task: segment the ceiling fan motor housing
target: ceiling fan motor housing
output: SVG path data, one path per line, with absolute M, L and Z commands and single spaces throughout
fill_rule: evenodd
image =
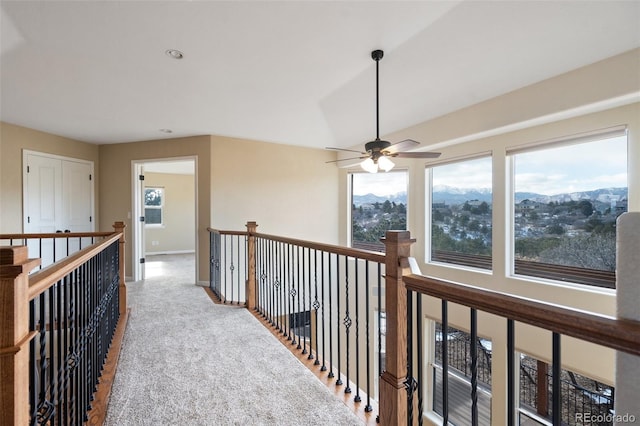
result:
M 379 157 L 383 155 L 382 151 L 389 147 L 391 143 L 387 141 L 376 139 L 378 140 L 371 141 L 365 144 L 365 148 L 366 152 L 371 154 L 373 160 L 376 162 Z

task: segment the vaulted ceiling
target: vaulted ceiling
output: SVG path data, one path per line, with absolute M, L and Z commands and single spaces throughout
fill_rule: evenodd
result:
M 409 1 L 175 1 L 1 1 L 1 80 L 0 120 L 87 142 L 100 144 L 210 134 L 313 147 L 358 145 L 375 137 L 375 65 L 369 53 L 376 48 L 386 51 L 380 65 L 380 134 L 393 132 L 640 46 L 640 1 Z M 176 60 L 164 52 L 175 48 L 185 55 Z

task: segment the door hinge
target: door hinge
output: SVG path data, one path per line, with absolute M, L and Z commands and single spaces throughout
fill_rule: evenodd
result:
M 139 219 L 140 222 L 145 222 L 145 218 L 144 216 L 140 216 Z
M 27 165 L 27 173 L 30 173 L 30 167 L 31 166 Z
M 92 216 L 89 217 L 89 222 L 92 222 Z
M 27 216 L 27 223 L 30 223 L 30 216 Z
M 145 179 L 144 175 L 140 174 L 142 175 L 139 175 L 139 179 L 140 181 L 144 181 Z
M 89 179 L 91 182 L 92 178 L 92 176 L 90 173 L 89 175 Z
M 140 259 L 139 263 L 142 264 L 146 263 L 145 262 L 145 258 L 140 258 Z

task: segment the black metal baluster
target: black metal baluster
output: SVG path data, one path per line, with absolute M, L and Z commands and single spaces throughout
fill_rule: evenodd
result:
M 470 330 L 471 334 L 470 338 L 471 340 L 470 344 L 471 360 L 471 400 L 472 404 L 471 409 L 471 426 L 478 426 L 477 386 L 478 377 L 478 349 L 477 342 L 478 344 L 477 325 L 477 310 L 471 307 L 470 314 Z
M 280 258 L 280 250 L 279 250 L 281 243 L 276 241 L 275 246 L 275 254 L 274 258 L 276 271 L 276 275 L 274 283 L 274 292 L 275 304 L 276 308 L 275 310 L 276 330 L 281 332 L 281 318 L 280 291 L 282 272 Z
M 329 371 L 328 378 L 334 378 L 333 365 L 333 342 L 332 319 L 332 283 L 333 279 L 331 258 L 331 254 L 329 253 L 327 254 L 328 262 L 328 272 L 329 282 L 328 286 L 329 298 L 329 323 L 328 321 L 329 329 Z M 337 261 L 337 255 L 336 253 L 336 263 Z
M 552 408 L 552 422 L 554 426 L 559 426 L 562 424 L 561 417 L 562 413 L 561 384 L 561 373 L 562 369 L 561 360 L 561 335 L 554 331 L 552 334 Z
M 287 340 L 290 341 L 293 339 L 292 334 L 292 324 L 291 317 L 293 297 L 293 289 L 292 285 L 293 279 L 293 274 L 291 260 L 291 244 L 287 242 L 287 269 L 287 290 L 286 294 L 287 298 L 287 316 L 286 320 L 287 326 Z M 291 299 L 288 297 L 291 296 Z
M 336 385 L 342 385 L 343 383 L 341 376 L 341 355 L 340 332 L 340 274 L 339 255 L 336 254 L 336 300 L 338 321 L 336 322 L 337 350 L 337 376 Z
M 413 405 L 413 397 L 415 388 L 413 374 L 413 366 L 414 362 L 413 355 L 413 324 L 416 320 L 413 315 L 413 292 L 407 289 L 407 352 L 406 356 L 407 360 L 407 376 L 405 382 L 405 386 L 407 390 L 407 411 L 408 415 L 407 420 L 407 425 L 412 426 L 414 414 Z
M 515 419 L 515 344 L 514 321 L 511 319 L 507 319 L 507 395 L 507 422 L 508 426 L 513 426 Z
M 370 361 L 371 357 L 370 338 L 370 300 L 369 261 L 365 259 L 365 323 L 366 345 L 366 369 L 367 403 L 365 407 L 365 412 L 372 412 L 371 399 L 371 374 Z
M 291 344 L 293 345 L 297 344 L 296 328 L 297 326 L 296 301 L 297 287 L 296 282 L 297 268 L 296 259 L 297 247 L 291 244 L 291 285 L 290 294 L 291 298 L 290 307 L 291 307 L 290 320 Z
M 48 300 L 49 315 L 47 327 L 49 334 L 48 354 L 49 358 L 49 370 L 48 399 L 54 406 L 54 411 L 52 414 L 52 420 L 56 418 L 60 411 L 60 407 L 56 391 L 57 379 L 56 381 L 57 370 L 60 365 L 60 359 L 57 355 L 56 350 L 57 342 L 56 333 L 60 333 L 60 325 L 56 317 L 57 312 L 56 298 L 56 294 L 58 291 L 59 281 L 55 283 L 47 290 Z
M 312 306 L 314 311 L 315 335 L 315 350 L 316 358 L 313 365 L 320 365 L 319 337 L 318 334 L 318 311 L 320 308 L 320 303 L 318 297 L 318 266 L 319 268 L 318 259 L 318 253 L 317 249 L 314 249 L 314 284 L 315 292 L 314 301 Z
M 233 237 L 231 234 L 228 238 L 230 242 L 230 253 L 229 251 L 230 264 L 229 268 L 230 272 L 230 292 L 231 290 L 230 304 L 234 304 L 234 273 L 235 269 L 234 260 L 233 255 L 234 257 L 234 248 Z
M 423 387 L 423 381 L 424 377 L 423 366 L 424 357 L 423 348 L 423 333 L 422 298 L 422 294 L 417 293 L 416 307 L 417 325 L 416 323 L 417 357 L 417 375 L 418 379 L 417 383 L 418 403 L 418 416 L 419 414 L 418 422 L 419 426 L 422 426 L 423 422 L 424 409 L 423 400 L 424 402 Z
M 280 267 L 280 286 L 279 290 L 280 308 L 279 312 L 281 325 L 281 334 L 286 337 L 288 334 L 286 313 L 287 307 L 287 296 L 286 287 L 288 279 L 287 273 L 288 267 L 286 260 L 287 244 L 283 242 L 280 245 L 279 259 Z
M 307 302 L 305 306 L 305 334 L 307 330 L 306 322 L 307 320 L 307 312 L 309 313 L 308 318 L 309 322 L 308 331 L 309 347 L 308 351 L 309 353 L 307 359 L 310 360 L 314 358 L 312 349 L 313 341 L 312 331 L 310 322 L 311 322 L 312 297 L 311 286 L 312 275 L 311 270 L 311 248 L 307 248 Z
M 321 308 L 321 315 L 322 323 L 321 327 L 322 349 L 322 362 L 321 371 L 327 371 L 325 352 L 325 343 L 326 345 L 325 336 L 325 298 L 325 285 L 326 287 L 325 278 L 325 261 L 324 263 L 325 256 L 325 252 L 321 251 L 320 255 L 321 263 L 321 301 L 322 299 Z
M 349 351 L 350 347 L 350 328 L 352 324 L 352 319 L 350 318 L 349 307 L 349 266 L 348 268 L 349 261 L 349 257 L 345 255 L 345 316 L 343 322 L 345 327 L 346 349 L 346 386 L 344 392 L 347 393 L 351 393 L 352 391 L 350 387 L 349 375 L 350 371 L 350 355 Z
M 442 400 L 443 420 L 443 424 L 448 424 L 449 409 L 448 408 L 448 379 L 449 381 L 448 372 L 448 329 L 448 308 L 446 299 L 441 301 L 442 311 L 442 363 Z
M 273 293 L 272 289 L 273 283 L 273 241 L 268 239 L 267 244 L 267 248 L 266 273 L 267 277 L 265 282 L 266 300 L 267 298 L 266 307 L 266 317 L 270 325 L 273 325 Z
M 241 258 L 240 254 L 241 252 L 240 235 L 237 235 L 237 263 L 238 267 L 237 276 L 237 294 L 238 296 L 237 301 L 237 305 L 241 305 L 241 296 L 240 298 L 241 292 L 241 271 L 240 267 L 241 263 Z M 245 297 L 246 299 L 246 294 Z
M 298 313 L 302 315 L 302 331 L 303 329 L 302 337 L 299 339 L 303 341 L 303 347 L 302 354 L 307 354 L 306 344 L 307 340 L 306 314 L 306 279 L 305 279 L 307 267 L 305 260 L 305 247 L 299 247 L 302 252 L 302 279 L 301 283 L 302 291 L 302 310 Z
M 303 274 L 301 262 L 301 257 L 300 252 L 303 248 L 299 246 L 296 246 L 296 258 L 297 276 L 297 280 L 296 284 L 297 290 L 296 292 L 298 309 L 295 318 L 296 318 L 294 326 L 297 331 L 297 349 L 302 349 L 301 343 L 302 337 L 302 333 L 300 333 L 300 325 L 302 309 L 300 293 L 301 282 L 303 278 Z M 302 283 L 302 291 L 304 291 L 304 286 Z
M 360 354 L 359 331 L 360 328 L 359 323 L 359 306 L 360 302 L 359 295 L 359 284 L 358 263 L 358 259 L 354 257 L 355 297 L 355 332 L 356 364 L 356 394 L 354 398 L 354 402 L 361 402 L 360 389 Z

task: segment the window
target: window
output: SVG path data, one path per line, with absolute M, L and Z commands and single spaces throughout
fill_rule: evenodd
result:
M 476 267 L 491 270 L 492 229 L 492 170 L 491 157 L 484 157 L 436 166 L 430 168 L 431 182 L 430 210 L 431 236 L 430 260 Z
M 396 171 L 392 172 L 372 174 L 368 173 L 351 173 L 351 235 L 352 247 L 378 251 L 384 251 L 384 244 L 379 241 L 385 234 L 387 230 L 407 230 L 407 188 L 408 180 L 406 171 Z
M 144 193 L 144 205 L 145 225 L 163 225 L 164 188 L 155 187 L 146 187 Z
M 447 336 L 443 335 L 441 322 L 436 322 L 435 327 L 433 374 L 433 409 L 438 415 L 443 415 L 443 395 L 442 391 L 443 371 L 443 340 L 447 340 L 447 351 L 449 395 L 449 421 L 454 424 L 461 425 L 471 424 L 471 400 L 468 396 L 471 392 L 472 363 L 471 350 L 472 339 L 470 334 L 449 326 Z M 492 341 L 478 337 L 477 343 L 477 387 L 479 424 L 487 425 L 491 424 L 491 361 Z
M 579 143 L 549 145 L 513 154 L 514 178 L 513 208 L 514 272 L 518 274 L 585 284 L 614 288 L 615 284 L 616 244 L 616 218 L 627 210 L 628 191 L 627 178 L 627 137 L 623 134 Z
M 588 424 L 611 425 L 612 414 L 614 407 L 614 388 L 590 378 L 562 368 L 560 380 L 562 413 L 561 418 L 563 425 L 579 425 Z M 553 378 L 551 366 L 544 362 L 528 356 L 522 355 L 520 359 L 520 399 L 519 416 L 521 424 L 534 425 L 549 425 L 552 417 L 552 407 L 551 400 L 553 395 L 552 390 Z

